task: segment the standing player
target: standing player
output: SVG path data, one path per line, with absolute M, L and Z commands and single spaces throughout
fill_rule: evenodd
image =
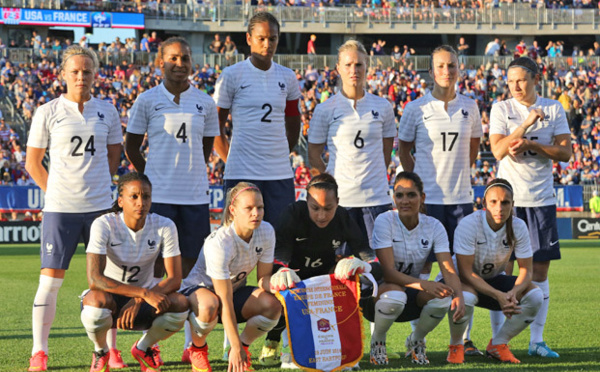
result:
M 141 94 L 134 103 L 127 129 L 126 144 L 126 154 L 138 172 L 146 173 L 154 185 L 152 212 L 170 218 L 177 226 L 183 266 L 183 276 L 186 277 L 196 262 L 204 240 L 210 234 L 209 191 L 206 166 L 212 148 L 214 137 L 219 134 L 216 108 L 213 100 L 206 94 L 191 86 L 188 79 L 192 70 L 191 48 L 184 38 L 174 37 L 168 39 L 160 45 L 157 57 L 157 64 L 161 69 L 164 79 L 162 84 Z M 140 149 L 145 133 L 147 133 L 149 149 L 147 163 Z
M 56 313 L 57 296 L 72 257 L 81 238 L 87 246 L 91 224 L 94 218 L 111 207 L 111 176 L 118 168 L 121 151 L 122 133 L 118 114 L 114 106 L 91 96 L 91 90 L 98 67 L 98 58 L 92 50 L 75 45 L 66 49 L 62 55 L 61 76 L 66 83 L 67 92 L 37 109 L 32 121 L 28 143 L 26 162 L 26 169 L 46 196 L 42 223 L 41 252 L 41 272 L 38 289 L 34 300 L 32 317 L 33 345 L 29 371 L 47 371 L 48 336 Z M 50 157 L 50 167 L 48 172 L 42 163 L 48 146 Z
M 294 277 L 298 281 L 333 272 L 346 278 L 356 272 L 371 271 L 377 280 L 381 279 L 381 272 L 379 264 L 374 262 L 376 257 L 355 221 L 351 219 L 347 210 L 343 208 L 338 208 L 338 184 L 330 174 L 322 173 L 311 180 L 306 188 L 307 200 L 294 202 L 282 212 L 276 232 L 277 240 L 275 254 L 274 274 L 271 279 L 272 289 L 284 290 L 293 285 Z M 281 317 L 280 321 L 276 327 L 268 333 L 259 361 L 263 365 L 277 364 L 279 359 L 277 351 L 282 331 L 285 327 L 285 318 Z M 283 368 L 294 366 L 285 344 L 281 359 Z M 339 251 L 347 244 L 353 256 L 340 261 Z
M 340 92 L 316 107 L 310 123 L 308 155 L 311 165 L 321 172 L 327 172 L 334 176 L 339 185 L 340 205 L 348 209 L 350 215 L 358 224 L 365 238 L 370 241 L 375 219 L 379 214 L 392 208 L 387 179 L 387 166 L 390 161 L 394 138 L 397 133 L 392 105 L 387 100 L 366 92 L 365 88 L 367 64 L 367 53 L 363 45 L 355 40 L 349 40 L 338 49 L 338 58 L 337 69 L 342 80 L 342 86 Z M 323 161 L 322 154 L 326 144 L 329 152 L 329 160 L 327 167 Z
M 551 260 L 560 259 L 560 255 L 556 216 L 556 201 L 553 186 L 552 161 L 568 162 L 571 156 L 570 132 L 563 107 L 558 101 L 539 97 L 535 90 L 540 78 L 537 64 L 528 57 L 520 57 L 510 63 L 507 73 L 509 89 L 513 98 L 493 105 L 490 117 L 490 139 L 493 155 L 500 161 L 498 176 L 506 179 L 514 186 L 514 198 L 517 216 L 526 222 L 529 229 L 533 254 L 533 283 L 541 289 L 544 295 L 544 302 L 531 328 L 529 354 L 557 358 L 559 354 L 550 349 L 543 340 L 543 331 L 547 316 L 549 303 L 549 293 L 548 272 Z
M 489 184 L 484 193 L 485 211 L 480 210 L 464 218 L 456 228 L 454 249 L 466 301 L 487 309 L 495 311 L 501 310 L 508 318 L 492 338 L 486 349 L 486 354 L 503 362 L 520 363 L 508 349 L 508 342 L 522 331 L 533 321 L 543 302 L 543 292 L 531 282 L 532 272 L 532 252 L 526 224 L 520 219 L 513 216 L 513 188 L 505 179 L 496 179 Z M 503 275 L 512 252 L 518 259 L 519 276 Z
M 370 362 L 377 365 L 384 365 L 388 363 L 386 344 L 386 335 L 394 322 L 402 322 L 418 319 L 418 323 L 406 340 L 407 356 L 416 364 L 429 364 L 425 351 L 425 338 L 441 321 L 449 310 L 449 318 L 451 338 L 450 350 L 447 358 L 447 362 L 459 364 L 464 362 L 464 349 L 462 343 L 462 337 L 473 310 L 473 305 L 466 307 L 459 279 L 450 254 L 448 238 L 445 229 L 437 219 L 420 213 L 425 199 L 423 184 L 419 176 L 412 172 L 400 172 L 396 177 L 394 183 L 394 200 L 398 211 L 389 211 L 382 214 L 376 219 L 372 243 L 382 268 L 385 282 L 379 287 L 379 295 L 374 304 L 372 300 L 364 304 L 365 317 L 375 323 L 371 339 Z M 437 282 L 420 279 L 419 275 L 431 252 L 436 256 L 444 281 Z
M 188 300 L 177 291 L 182 280 L 181 263 L 176 226 L 167 218 L 149 212 L 151 204 L 152 185 L 146 176 L 133 172 L 120 178 L 118 186 L 118 197 L 111 212 L 96 219 L 92 225 L 89 244 L 87 248 L 87 274 L 90 290 L 82 298 L 81 320 L 88 335 L 95 347 L 90 372 L 109 371 L 108 358 L 107 334 L 114 321 L 120 329 L 148 331 L 132 346 L 131 353 L 140 364 L 142 371 L 160 371 L 160 365 L 155 356 L 154 344 L 171 336 L 181 329 L 188 315 Z M 153 286 L 154 263 L 161 254 L 166 270 L 166 278 Z
M 423 180 L 427 197 L 426 208 L 427 214 L 436 218 L 444 225 L 450 241 L 453 242 L 454 231 L 459 220 L 473 211 L 473 200 L 470 168 L 477 157 L 482 129 L 479 110 L 475 101 L 456 92 L 456 83 L 459 75 L 458 58 L 456 51 L 451 46 L 443 45 L 434 49 L 431 55 L 430 74 L 434 81 L 433 90 L 428 94 L 406 105 L 399 127 L 399 157 L 404 170 L 416 172 Z M 467 355 L 481 354 L 466 336 L 465 344 Z M 425 267 L 424 277 L 429 276 L 430 264 Z M 452 252 L 452 242 L 449 250 Z
M 190 274 L 183 282 L 181 292 L 189 298 L 191 311 L 189 319 L 193 330 L 193 343 L 189 350 L 193 371 L 210 371 L 206 338 L 220 319 L 222 323 L 231 345 L 228 355 L 229 371 L 251 371 L 251 356 L 248 350 L 252 342 L 273 328 L 278 322 L 281 312 L 281 305 L 269 288 L 273 264 L 275 241 L 274 228 L 267 222 L 263 222 L 264 208 L 263 200 L 260 190 L 251 183 L 241 182 L 227 192 L 223 225 L 206 239 L 203 250 L 196 265 Z M 256 269 L 258 287 L 246 286 L 246 276 Z M 241 335 L 238 334 L 237 322 L 248 323 Z
M 221 135 L 215 139 L 215 149 L 226 163 L 224 189 L 228 190 L 241 181 L 252 182 L 260 188 L 265 199 L 264 221 L 275 221 L 282 209 L 295 200 L 293 174 L 289 160 L 289 152 L 297 143 L 300 130 L 300 115 L 298 103 L 300 98 L 300 91 L 293 71 L 272 61 L 279 40 L 280 26 L 276 18 L 268 12 L 258 12 L 250 19 L 246 36 L 251 53 L 249 59 L 224 69 L 216 84 L 215 97 L 218 112 Z M 225 136 L 225 126 L 230 112 L 232 116 L 233 136 L 230 146 Z

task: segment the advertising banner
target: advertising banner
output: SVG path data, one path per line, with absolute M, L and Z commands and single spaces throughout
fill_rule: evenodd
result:
M 572 218 L 572 239 L 593 239 L 597 240 L 600 239 L 600 218 Z
M 55 26 L 78 27 L 113 28 L 121 28 L 144 29 L 145 26 L 144 13 L 121 13 L 78 11 L 35 9 L 11 8 L 0 8 L 0 24 L 11 25 Z

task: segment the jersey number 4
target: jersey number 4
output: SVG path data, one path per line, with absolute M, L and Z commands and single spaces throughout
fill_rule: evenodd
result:
M 404 266 L 404 262 L 398 262 L 397 265 L 397 271 L 401 272 L 407 275 L 410 275 L 413 267 L 413 263 L 408 264 L 405 268 Z
M 186 124 L 185 122 L 183 123 L 182 123 L 176 135 L 176 138 L 181 139 L 184 144 L 187 140 Z
M 94 156 L 96 150 L 94 146 L 94 135 L 92 135 L 88 140 L 85 145 L 83 151 L 80 151 L 80 147 L 81 147 L 84 141 L 81 136 L 73 136 L 71 139 L 71 143 L 75 143 L 75 145 L 71 153 L 71 156 L 82 156 L 84 155 L 84 151 L 89 152 L 91 156 Z

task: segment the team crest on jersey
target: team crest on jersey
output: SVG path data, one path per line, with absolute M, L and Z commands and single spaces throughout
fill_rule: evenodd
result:
M 286 84 L 282 82 L 279 82 L 278 84 L 280 88 L 282 93 L 285 93 L 286 89 Z
M 332 247 L 334 250 L 338 249 L 341 245 L 341 241 L 340 241 L 333 239 L 332 242 Z
M 149 249 L 152 250 L 156 248 L 156 242 L 155 240 L 151 240 L 149 239 L 148 241 Z
M 543 121 L 549 121 L 550 119 L 550 118 L 549 114 L 545 113 L 544 112 L 544 117 Z
M 196 107 L 198 111 L 198 113 L 202 114 L 203 112 L 203 106 L 201 106 L 197 104 L 196 103 Z
M 100 120 L 104 120 L 105 116 L 105 115 L 99 112 L 97 112 L 97 114 Z
M 46 243 L 46 253 L 47 255 L 51 255 L 52 253 L 53 248 L 53 244 L 51 243 Z
M 373 119 L 378 119 L 379 117 L 379 112 L 378 112 L 374 110 L 371 111 L 371 112 L 373 116 Z
M 257 255 L 261 255 L 263 251 L 263 248 L 261 247 L 255 247 L 255 250 Z
M 461 109 L 461 112 L 464 118 L 468 118 L 469 114 L 469 112 L 463 109 Z
M 505 249 L 509 249 L 510 248 L 506 239 L 503 239 L 502 243 L 503 243 Z
M 425 249 L 429 249 L 429 241 L 426 239 L 421 239 L 422 248 Z

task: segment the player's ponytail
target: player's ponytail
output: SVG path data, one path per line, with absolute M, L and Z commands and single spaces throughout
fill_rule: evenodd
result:
M 494 187 L 503 187 L 510 193 L 510 198 L 512 201 L 514 193 L 511 184 L 507 180 L 500 178 L 496 178 L 488 184 L 484 192 L 483 199 L 484 205 L 486 205 L 485 197 L 488 191 Z M 511 207 L 510 214 L 505 223 L 506 229 L 506 234 L 507 244 L 511 250 L 514 248 L 516 242 L 514 230 L 513 225 L 513 210 Z
M 123 189 L 125 185 L 126 185 L 130 182 L 136 181 L 140 181 L 148 185 L 152 190 L 152 185 L 149 179 L 145 174 L 134 172 L 130 172 L 120 177 L 117 186 L 117 196 L 114 201 L 112 207 L 109 212 L 117 213 L 118 212 L 122 212 L 122 207 L 120 207 L 118 202 L 118 198 L 122 196 Z
M 222 224 L 225 226 L 229 226 L 233 220 L 230 210 L 230 206 L 234 206 L 240 194 L 249 191 L 261 194 L 260 190 L 257 186 L 252 183 L 246 182 L 239 182 L 237 185 L 227 191 L 226 200 L 222 220 Z

